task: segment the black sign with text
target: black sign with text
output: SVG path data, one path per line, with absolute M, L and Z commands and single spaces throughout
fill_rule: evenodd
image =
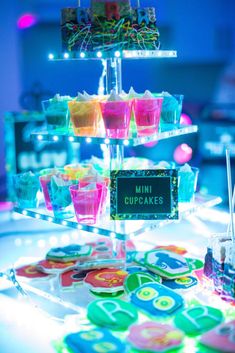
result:
M 111 171 L 111 219 L 168 219 L 178 219 L 178 186 L 177 171 L 172 169 L 170 170 L 137 170 Z

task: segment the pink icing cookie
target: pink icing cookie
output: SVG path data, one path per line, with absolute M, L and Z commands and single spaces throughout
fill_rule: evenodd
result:
M 133 325 L 130 327 L 130 331 L 127 339 L 135 348 L 152 352 L 165 352 L 172 349 L 181 346 L 184 335 L 181 331 L 177 329 L 172 326 L 149 321 L 142 324 Z
M 50 274 L 62 273 L 70 270 L 74 268 L 77 262 L 78 261 L 62 262 L 57 262 L 50 260 L 41 260 L 36 264 L 36 268 L 41 272 L 45 273 Z
M 74 269 L 67 272 L 60 274 L 60 286 L 65 290 L 73 290 L 75 287 L 83 282 L 83 280 L 87 274 L 88 272 L 89 274 L 90 270 L 85 270 L 81 271 Z
M 118 291 L 123 290 L 123 285 L 125 277 L 129 274 L 127 272 L 119 269 L 109 269 L 105 269 L 92 271 L 93 272 L 88 273 L 84 280 L 84 282 L 92 291 L 101 292 L 114 292 Z
M 226 323 L 224 323 L 205 333 L 201 336 L 200 342 L 208 347 L 224 352 L 228 353 L 235 352 L 235 320 Z

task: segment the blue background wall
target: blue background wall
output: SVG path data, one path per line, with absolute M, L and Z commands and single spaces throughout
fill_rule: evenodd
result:
M 235 7 L 235 0 L 157 0 L 142 0 L 141 4 L 145 6 L 155 6 L 157 10 L 157 19 L 161 37 L 162 49 L 175 49 L 178 53 L 178 58 L 167 60 L 129 61 L 123 62 L 123 88 L 127 91 L 131 85 L 138 91 L 149 89 L 153 91 L 168 91 L 172 93 L 183 93 L 188 107 L 193 107 L 191 113 L 196 122 L 200 117 L 200 111 L 201 107 L 213 100 L 222 73 L 226 66 L 235 59 L 235 23 L 234 19 Z M 102 70 L 101 62 L 90 61 L 68 62 L 47 62 L 47 53 L 60 50 L 60 8 L 77 5 L 77 1 L 73 0 L 13 0 L 9 1 L 3 0 L 1 4 L 0 19 L 2 24 L 0 34 L 1 45 L 0 68 L 1 81 L 0 92 L 0 176 L 4 175 L 3 116 L 5 111 L 20 110 L 19 98 L 22 93 L 29 90 L 35 82 L 40 82 L 45 90 L 56 93 L 75 95 L 77 91 L 86 90 L 91 93 L 97 92 L 98 80 Z M 17 19 L 23 12 L 31 12 L 38 16 L 39 23 L 33 27 L 23 30 L 18 30 L 16 25 Z M 169 140 L 164 157 L 168 154 L 170 157 L 174 143 Z M 83 0 L 82 4 L 87 7 L 90 2 Z M 133 6 L 136 1 L 132 1 Z M 189 138 L 185 137 L 185 142 Z

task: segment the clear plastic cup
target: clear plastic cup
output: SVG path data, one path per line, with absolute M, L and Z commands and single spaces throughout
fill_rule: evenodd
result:
M 48 100 L 42 101 L 42 106 L 44 114 L 46 119 L 47 127 L 48 132 L 65 133 L 68 132 L 69 122 L 69 120 L 68 99 L 64 100 L 58 100 L 54 98 Z
M 89 224 L 94 224 L 98 221 L 100 213 L 102 194 L 103 185 L 94 183 L 89 183 L 80 184 L 78 185 L 74 185 L 70 187 L 70 191 L 73 203 L 75 214 L 78 222 Z
M 182 168 L 178 168 L 178 201 L 181 202 L 193 202 L 197 186 L 198 177 L 199 171 L 199 169 L 194 167 L 189 167 L 189 169 L 187 170 L 182 170 Z
M 70 113 L 70 117 L 71 121 L 73 127 L 74 135 L 79 136 L 97 136 L 100 118 L 100 112 L 99 103 L 96 101 L 84 101 L 80 102 L 75 100 L 73 100 L 68 103 Z
M 178 94 L 175 94 L 171 95 L 162 97 L 164 98 L 162 106 L 160 121 L 160 125 L 162 126 L 167 125 L 165 126 L 173 125 L 178 126 L 180 123 L 180 119 L 182 111 L 182 107 L 183 103 L 184 95 Z
M 19 207 L 26 208 L 33 208 L 38 207 L 39 201 L 38 197 L 38 193 L 40 190 L 40 185 L 39 181 L 38 176 L 33 173 L 30 170 L 29 172 L 21 173 L 14 175 L 13 176 L 13 184 L 15 189 L 16 201 L 16 202 Z
M 40 174 L 39 179 L 43 195 L 45 203 L 46 209 L 50 211 L 52 210 L 52 207 L 50 198 L 48 190 L 48 184 L 50 183 L 52 175 L 54 175 L 58 173 L 62 173 L 65 171 L 61 168 L 57 169 L 58 168 L 48 168 L 46 169 L 42 169 L 40 172 Z
M 52 208 L 54 215 L 57 218 L 64 219 L 71 218 L 75 215 L 74 214 L 70 192 L 69 187 L 77 182 L 75 180 L 71 180 L 67 175 L 63 174 L 56 174 L 50 176 L 50 182 L 47 184 L 48 192 Z
M 146 136 L 151 135 L 158 132 L 161 112 L 163 99 L 162 97 L 157 97 L 159 98 L 141 99 L 134 99 L 133 107 L 138 136 Z
M 101 111 L 106 133 L 106 137 L 111 138 L 128 138 L 131 115 L 132 101 L 128 100 L 129 101 L 112 101 L 100 102 Z

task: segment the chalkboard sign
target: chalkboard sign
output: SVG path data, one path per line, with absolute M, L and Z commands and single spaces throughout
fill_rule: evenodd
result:
M 110 217 L 114 220 L 131 220 L 135 219 L 142 220 L 147 220 L 178 219 L 178 177 L 176 169 L 159 170 L 125 170 L 117 171 L 115 170 L 111 172 L 111 204 Z
M 12 175 L 18 173 L 26 172 L 30 170 L 36 172 L 44 168 L 61 167 L 71 162 L 71 158 L 72 150 L 69 144 L 65 142 L 62 143 L 58 142 L 49 143 L 41 141 L 32 141 L 31 134 L 33 131 L 37 131 L 45 129 L 45 118 L 43 114 L 38 112 L 24 112 L 20 113 L 16 112 L 7 112 L 4 117 L 5 139 L 6 161 L 7 191 L 10 200 L 14 200 L 14 189 L 12 186 Z

